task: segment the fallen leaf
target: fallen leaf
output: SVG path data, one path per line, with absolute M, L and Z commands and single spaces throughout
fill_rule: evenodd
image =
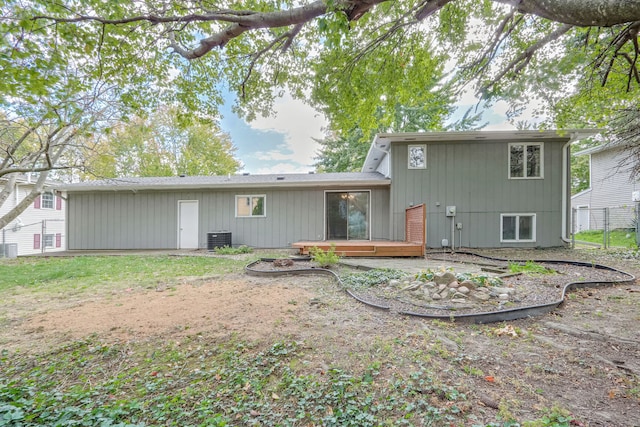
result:
M 485 380 L 492 383 L 495 382 L 495 378 L 492 376 L 485 376 Z

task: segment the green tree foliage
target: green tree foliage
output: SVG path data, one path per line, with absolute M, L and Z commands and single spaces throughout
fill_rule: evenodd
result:
M 194 175 L 224 175 L 237 172 L 241 167 L 241 163 L 232 155 L 236 150 L 228 134 L 224 133 L 214 122 L 200 119 L 184 121 L 175 108 L 162 108 L 147 117 L 136 117 L 126 123 L 120 123 L 94 142 L 87 153 L 81 155 L 91 159 L 86 168 L 86 179 L 95 176 L 100 178 L 109 177 L 134 176 L 150 177 L 155 176 L 171 176 L 179 174 Z

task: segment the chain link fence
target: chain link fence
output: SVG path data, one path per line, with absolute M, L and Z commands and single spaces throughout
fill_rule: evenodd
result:
M 638 207 L 634 205 L 619 206 L 600 208 L 578 207 L 572 209 L 572 247 L 583 245 L 606 248 L 613 247 L 627 247 L 639 244 L 637 227 L 638 219 Z

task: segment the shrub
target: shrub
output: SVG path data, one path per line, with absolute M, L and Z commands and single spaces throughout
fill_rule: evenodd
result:
M 214 252 L 219 255 L 233 255 L 251 253 L 253 249 L 245 245 L 242 245 L 236 248 L 228 246 L 218 247 L 214 249 Z
M 325 268 L 329 268 L 334 265 L 338 263 L 340 258 L 335 252 L 335 244 L 331 244 L 330 248 L 326 250 L 326 251 L 320 248 L 315 246 L 310 248 L 309 252 L 314 262 L 318 264 L 321 267 Z

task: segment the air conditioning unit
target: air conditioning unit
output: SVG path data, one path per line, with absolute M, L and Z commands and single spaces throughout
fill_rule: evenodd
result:
M 215 248 L 227 246 L 230 247 L 232 246 L 232 233 L 228 231 L 215 231 L 207 233 L 207 249 L 210 251 L 214 250 Z

